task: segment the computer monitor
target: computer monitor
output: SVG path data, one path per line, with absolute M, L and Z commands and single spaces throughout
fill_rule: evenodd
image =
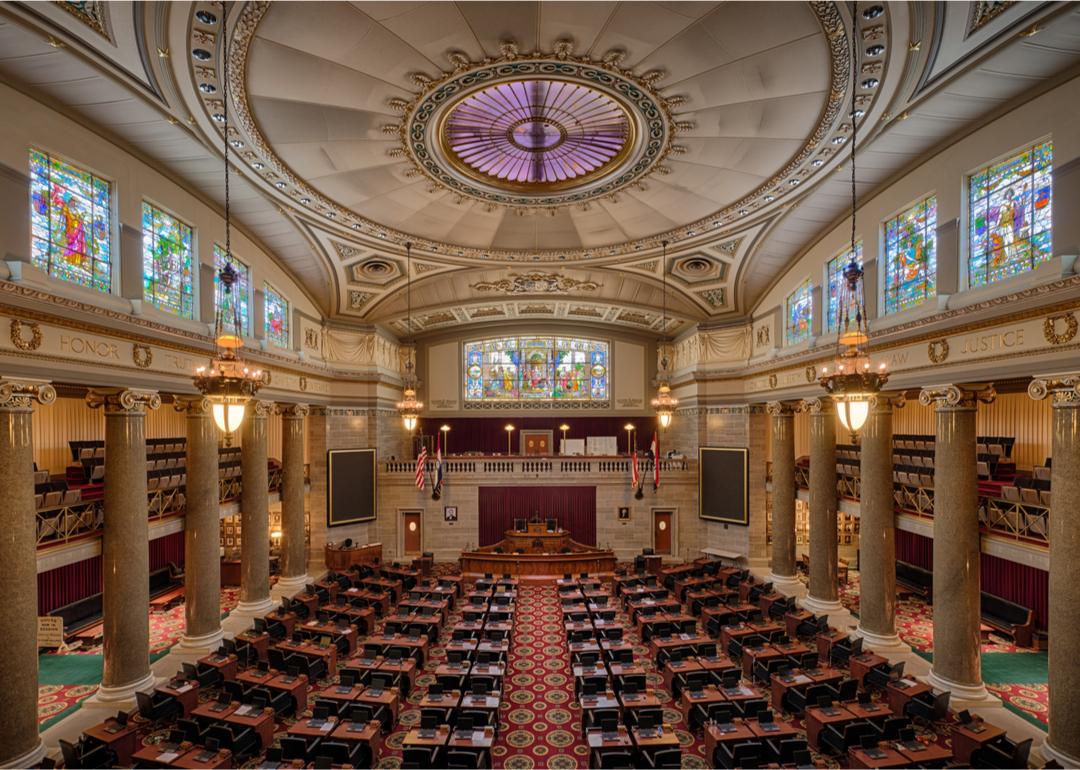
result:
M 558 529 L 558 524 L 557 519 L 553 518 L 547 518 L 546 521 L 546 530 L 549 532 L 556 532 Z
M 642 711 L 639 715 L 638 720 L 638 727 L 642 730 L 649 730 L 654 729 L 657 725 L 656 715 L 646 711 Z
M 471 694 L 475 696 L 487 696 L 487 687 L 485 683 L 481 681 L 473 681 L 471 684 Z
M 473 728 L 473 717 L 470 715 L 461 715 L 457 717 L 456 730 L 460 732 L 471 732 Z
M 421 729 L 426 730 L 435 730 L 438 725 L 438 716 L 430 713 L 426 713 L 421 716 Z

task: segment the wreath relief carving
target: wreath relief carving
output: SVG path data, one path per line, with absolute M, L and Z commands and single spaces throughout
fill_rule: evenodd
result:
M 20 350 L 25 351 L 33 351 L 38 349 L 42 343 L 42 334 L 40 326 L 37 322 L 31 322 L 25 323 L 17 319 L 12 319 L 10 327 L 10 337 L 13 345 Z M 25 335 L 25 330 L 29 330 L 31 338 L 27 339 Z

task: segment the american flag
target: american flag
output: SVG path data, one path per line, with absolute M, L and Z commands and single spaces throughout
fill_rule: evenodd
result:
M 640 475 L 639 468 L 637 451 L 635 447 L 632 455 L 631 472 L 631 487 L 633 488 L 637 487 L 640 479 Z
M 416 488 L 420 490 L 424 489 L 426 481 L 425 482 L 426 463 L 428 456 L 426 446 L 423 446 L 417 458 L 416 464 L 415 477 Z
M 660 461 L 658 437 L 657 433 L 654 431 L 652 438 L 651 449 L 653 457 L 653 482 L 654 490 L 658 489 L 660 485 Z

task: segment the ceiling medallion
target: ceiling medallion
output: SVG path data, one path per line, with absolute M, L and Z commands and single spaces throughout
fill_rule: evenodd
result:
M 598 289 L 601 285 L 594 281 L 580 280 L 553 273 L 530 272 L 526 274 L 511 273 L 509 277 L 495 281 L 482 281 L 469 286 L 473 289 L 480 292 L 494 291 L 509 294 L 524 294 L 565 293 L 572 290 L 591 291 Z
M 667 102 L 654 89 L 651 81 L 588 59 L 573 58 L 564 47 L 557 54 L 536 54 L 499 61 L 483 61 L 426 83 L 414 100 L 400 107 L 404 116 L 397 128 L 406 157 L 439 188 L 495 205 L 527 209 L 560 207 L 606 197 L 653 174 L 670 152 L 677 126 Z

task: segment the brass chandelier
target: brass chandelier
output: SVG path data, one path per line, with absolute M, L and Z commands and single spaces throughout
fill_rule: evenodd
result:
M 211 401 L 213 419 L 224 436 L 226 446 L 231 444 L 232 435 L 241 425 L 245 417 L 247 403 L 264 383 L 263 371 L 250 369 L 242 359 L 243 337 L 239 292 L 233 292 L 240 277 L 232 266 L 229 153 L 229 114 L 228 41 L 225 13 L 223 13 L 222 36 L 225 49 L 223 79 L 223 129 L 225 204 L 225 265 L 217 274 L 223 297 L 217 304 L 215 319 L 215 354 L 208 366 L 200 366 L 195 371 L 193 379 L 195 387 Z
M 856 17 L 853 4 L 852 22 L 851 141 L 851 210 L 850 261 L 842 272 L 843 281 L 838 299 L 838 331 L 837 348 L 833 373 L 823 366 L 819 382 L 836 403 L 838 415 L 842 423 L 851 433 L 853 441 L 868 417 L 871 397 L 882 389 L 888 379 L 885 362 L 875 368 L 870 360 L 869 345 L 869 328 L 865 305 L 864 271 L 856 258 L 856 218 L 857 210 L 855 157 L 857 124 L 855 93 L 857 82 L 857 42 Z
M 414 355 L 414 349 L 412 345 L 411 331 L 411 242 L 406 242 L 407 263 L 406 267 L 407 277 L 407 324 L 409 339 L 407 346 L 408 352 L 405 364 L 405 373 L 403 379 L 403 398 L 395 405 L 407 432 L 411 433 L 416 427 L 419 415 L 424 405 L 417 398 L 417 380 L 415 372 Z
M 666 334 L 666 282 L 667 266 L 666 251 L 669 241 L 662 241 L 663 253 L 662 262 L 663 300 L 662 331 L 664 336 L 660 343 L 661 349 L 660 370 L 657 377 L 658 381 L 657 396 L 650 401 L 652 408 L 656 414 L 661 427 L 665 429 L 670 426 L 679 401 L 671 394 L 668 349 L 668 344 Z

